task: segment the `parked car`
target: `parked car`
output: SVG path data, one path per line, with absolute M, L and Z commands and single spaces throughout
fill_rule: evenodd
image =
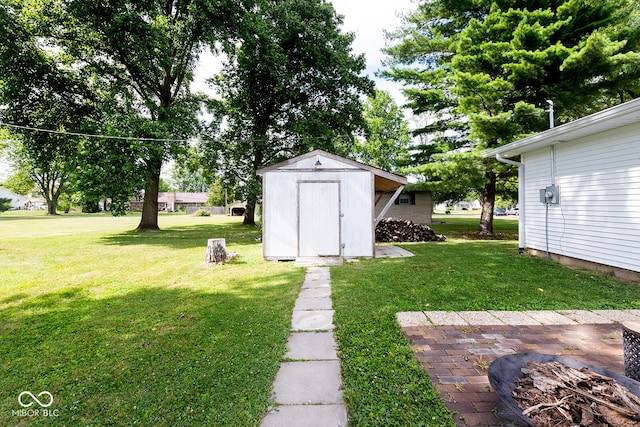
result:
M 519 208 L 515 207 L 517 208 L 509 208 L 506 210 L 506 214 L 509 215 L 519 215 Z
M 506 210 L 502 208 L 497 208 L 495 209 L 494 210 L 494 216 L 506 216 L 507 214 Z

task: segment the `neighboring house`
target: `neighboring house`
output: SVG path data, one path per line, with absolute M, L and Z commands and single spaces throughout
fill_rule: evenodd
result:
M 11 205 L 13 209 L 25 209 L 25 205 L 29 199 L 27 196 L 19 195 L 12 192 L 6 188 L 0 186 L 0 198 L 11 199 Z
M 158 195 L 158 210 L 172 212 L 181 210 L 185 210 L 188 208 L 198 208 L 206 205 L 210 194 L 206 192 L 188 193 L 190 192 L 160 192 Z M 130 200 L 131 210 L 136 211 L 142 211 L 143 199 L 139 199 Z
M 266 260 L 293 260 L 298 258 L 322 256 L 341 257 L 373 257 L 375 244 L 375 225 L 380 219 L 407 182 L 406 178 L 320 150 L 316 150 L 303 155 L 256 171 L 263 179 L 263 253 Z M 375 196 L 376 191 L 395 193 L 376 217 Z
M 432 221 L 433 205 L 431 191 L 416 189 L 411 189 L 412 185 L 408 185 L 396 199 L 384 216 L 386 218 L 391 218 L 409 220 L 417 224 L 430 224 Z M 378 215 L 382 209 L 393 195 L 393 193 L 376 193 L 376 200 L 380 200 L 376 205 L 376 215 Z
M 483 155 L 493 157 L 519 167 L 520 248 L 539 255 L 546 255 L 565 263 L 612 272 L 618 277 L 634 280 L 640 280 L 640 165 L 640 98 L 492 150 Z M 521 156 L 519 162 L 505 159 Z

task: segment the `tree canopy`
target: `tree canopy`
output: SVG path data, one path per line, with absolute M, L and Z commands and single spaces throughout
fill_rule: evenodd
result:
M 389 171 L 395 171 L 409 162 L 409 146 L 411 142 L 408 123 L 401 108 L 397 105 L 389 93 L 385 91 L 376 90 L 374 96 L 369 96 L 364 106 L 364 117 L 367 125 L 367 129 L 362 142 L 358 144 L 355 149 L 360 160 L 370 165 Z
M 0 38 L 0 104 L 4 106 L 1 119 L 12 123 L 12 161 L 22 173 L 28 174 L 46 200 L 49 214 L 56 214 L 57 201 L 68 185 L 70 177 L 77 165 L 75 156 L 79 140 L 65 137 L 61 132 L 84 129 L 94 117 L 94 100 L 81 71 L 69 67 L 63 55 L 42 41 L 42 24 L 31 17 L 29 8 L 22 9 L 17 1 L 14 5 L 7 3 L 0 6 L 0 23 L 4 29 Z M 46 129 L 50 132 L 34 131 L 33 128 Z
M 353 142 L 353 133 L 365 129 L 360 96 L 373 91 L 373 82 L 360 74 L 365 68 L 364 57 L 351 54 L 352 34 L 343 34 L 340 29 L 342 21 L 331 5 L 323 0 L 261 0 L 243 22 L 247 25 L 237 48 L 231 52 L 222 72 L 215 80 L 223 101 L 216 105 L 216 113 L 226 118 L 226 129 L 210 141 L 204 141 L 203 149 L 212 163 L 221 169 L 227 185 L 239 184 L 247 201 L 245 224 L 254 223 L 254 207 L 261 194 L 260 180 L 255 174 L 259 168 L 320 147 L 346 155 Z
M 637 4 L 623 0 L 588 2 L 577 0 L 556 0 L 524 1 L 520 0 L 476 1 L 437 0 L 420 2 L 417 9 L 405 17 L 403 27 L 388 35 L 395 44 L 386 49 L 392 66 L 387 77 L 407 84 L 406 95 L 413 112 L 429 114 L 432 122 L 415 132 L 434 135 L 417 162 L 415 171 L 428 177 L 436 190 L 446 194 L 465 194 L 472 188 L 482 193 L 483 205 L 480 232 L 492 233 L 492 215 L 498 179 L 512 179 L 513 169 L 492 160 L 481 160 L 482 152 L 546 128 L 549 124 L 545 111 L 547 99 L 554 102 L 557 121 L 565 122 L 640 95 L 638 59 L 640 36 Z

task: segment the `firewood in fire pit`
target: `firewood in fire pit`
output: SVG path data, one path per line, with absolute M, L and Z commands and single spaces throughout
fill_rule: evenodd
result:
M 575 369 L 556 361 L 542 363 L 529 362 L 527 368 L 522 368 L 523 378 L 516 380 L 516 388 L 511 392 L 522 412 L 538 426 L 560 426 L 564 427 L 583 426 L 602 426 L 623 427 L 640 425 L 640 399 L 612 378 L 592 372 L 585 368 Z

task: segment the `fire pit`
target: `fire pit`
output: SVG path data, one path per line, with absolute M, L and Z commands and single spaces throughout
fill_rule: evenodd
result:
M 517 395 L 521 394 L 520 384 L 528 381 L 528 375 L 523 371 L 528 371 L 541 364 L 548 364 L 553 361 L 566 366 L 569 376 L 580 373 L 574 371 L 570 368 L 590 374 L 592 373 L 596 379 L 619 385 L 626 388 L 631 393 L 626 393 L 624 399 L 632 402 L 625 408 L 605 401 L 606 411 L 612 410 L 617 414 L 624 414 L 630 420 L 630 424 L 619 423 L 602 425 L 639 425 L 637 417 L 640 412 L 640 382 L 634 380 L 611 371 L 593 366 L 579 361 L 551 355 L 532 353 L 522 353 L 504 356 L 495 360 L 491 365 L 488 372 L 489 381 L 493 389 L 508 408 L 527 426 L 544 425 L 539 423 L 537 424 L 525 414 L 526 410 L 520 409 L 513 392 L 518 389 Z M 585 408 L 588 412 L 595 404 L 593 399 L 604 401 L 606 399 L 583 392 L 578 387 L 566 386 L 563 391 L 570 394 L 575 393 L 582 399 L 593 403 L 586 404 Z M 551 377 L 537 374 L 538 382 L 538 388 L 544 390 L 548 386 L 547 393 L 553 393 L 551 390 L 556 388 L 556 380 Z M 566 397 L 558 396 L 557 400 L 553 398 L 550 404 L 537 404 L 544 412 L 554 406 L 565 406 Z M 554 372 L 562 371 L 561 367 L 552 363 L 548 372 Z M 560 410 L 564 417 L 569 418 L 568 411 Z M 584 382 L 584 379 L 576 379 L 575 382 Z M 540 381 L 548 383 L 540 386 Z M 559 377 L 557 383 L 563 382 Z M 566 375 L 561 372 L 560 377 Z M 538 394 L 545 393 L 538 390 Z M 574 425 L 574 423 L 569 423 L 565 425 Z M 599 389 L 605 389 L 598 385 Z

